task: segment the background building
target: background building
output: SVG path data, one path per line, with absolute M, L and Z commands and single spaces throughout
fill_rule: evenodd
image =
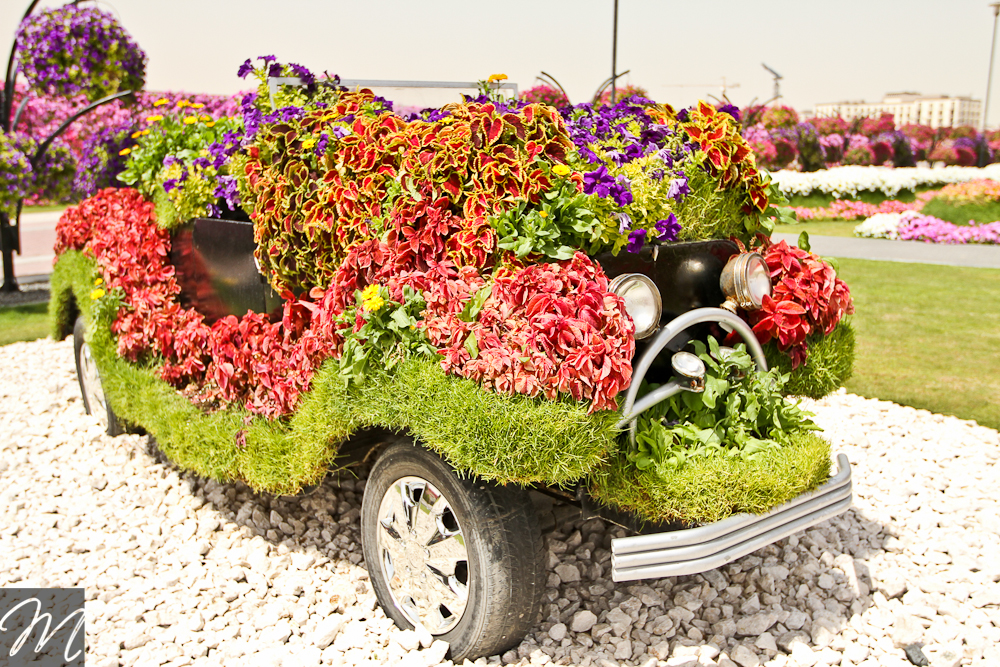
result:
M 892 113 L 897 127 L 910 123 L 926 125 L 933 127 L 954 127 L 968 125 L 978 127 L 981 123 L 981 101 L 967 97 L 925 96 L 912 92 L 888 93 L 880 103 L 868 103 L 863 101 L 816 104 L 815 109 L 815 117 L 841 117 L 849 121 L 862 117 L 877 117 L 883 113 Z

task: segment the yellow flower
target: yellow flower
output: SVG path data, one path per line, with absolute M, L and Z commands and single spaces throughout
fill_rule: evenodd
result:
M 538 212 L 541 218 L 542 217 L 543 219 L 548 217 L 548 213 L 546 211 L 542 210 Z
M 211 121 L 212 119 L 212 117 L 208 115 L 203 115 L 199 118 L 203 121 Z
M 376 312 L 384 306 L 385 302 L 381 295 L 380 287 L 376 283 L 366 287 L 362 292 L 362 305 L 365 310 L 372 313 Z
M 141 131 L 135 131 L 131 136 L 131 138 L 135 139 L 141 136 L 142 136 L 143 132 Z
M 142 137 L 143 136 L 148 135 L 150 132 L 150 130 L 146 129 L 141 132 Z
M 154 107 L 158 107 L 163 105 L 169 103 L 169 100 L 165 98 L 160 98 L 160 99 L 156 101 L 153 105 Z
M 187 125 L 195 124 L 197 122 L 197 118 L 195 117 L 185 117 L 183 121 L 184 124 Z
M 566 176 L 571 172 L 570 168 L 565 165 L 559 164 L 552 167 L 552 172 L 560 176 Z
M 438 122 L 441 124 L 445 124 L 446 125 L 450 124 L 455 121 L 454 117 L 449 115 L 440 119 Z
M 104 281 L 102 277 L 99 277 L 95 279 L 94 283 L 95 285 L 99 285 L 103 284 Z
M 214 127 L 216 123 L 213 121 L 211 122 L 206 123 L 206 127 L 209 128 L 210 128 Z
M 184 100 L 182 99 L 177 102 L 176 106 L 179 108 L 183 108 L 191 105 L 190 101 Z
M 195 103 L 191 104 L 191 108 L 198 109 L 203 108 L 205 105 L 202 103 Z
M 146 120 L 149 123 L 153 123 L 159 121 L 163 119 L 163 115 L 154 115 L 147 117 Z
M 207 149 L 203 149 L 199 152 L 199 156 L 204 157 L 205 157 L 209 156 L 209 152 Z
M 119 154 L 120 156 L 124 156 L 130 154 L 132 150 L 131 148 L 125 148 L 121 150 L 120 150 Z
M 500 74 L 492 74 L 488 79 L 488 83 L 500 82 L 508 79 L 507 74 L 498 73 Z
M 316 142 L 315 137 L 310 137 L 302 141 L 302 148 L 307 150 L 311 149 L 315 146 Z
M 102 289 L 99 288 L 92 291 L 90 295 L 92 300 L 97 300 L 104 296 L 106 292 Z

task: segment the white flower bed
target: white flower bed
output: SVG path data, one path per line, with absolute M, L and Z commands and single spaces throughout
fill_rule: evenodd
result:
M 904 219 L 904 215 L 911 212 L 904 213 L 886 213 L 873 215 L 865 220 L 854 228 L 853 233 L 855 237 L 876 238 L 898 239 L 898 229 Z
M 848 195 L 855 197 L 859 191 L 878 191 L 890 197 L 897 195 L 901 190 L 912 190 L 920 186 L 932 186 L 963 182 L 986 178 L 1000 181 L 1000 164 L 992 164 L 982 168 L 953 166 L 940 168 L 917 167 L 913 168 L 898 168 L 867 166 L 847 166 L 812 172 L 779 171 L 772 174 L 774 184 L 785 196 L 808 195 L 816 191 L 826 193 L 838 198 Z

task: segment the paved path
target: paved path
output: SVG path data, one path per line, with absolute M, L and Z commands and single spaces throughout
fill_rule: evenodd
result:
M 1000 269 L 1000 246 L 931 244 L 917 241 L 903 241 L 883 239 L 850 238 L 814 235 L 810 235 L 811 250 L 822 256 L 876 260 L 949 265 Z M 797 243 L 798 234 L 776 233 L 771 236 L 776 240 L 784 240 L 790 244 Z
M 14 254 L 14 271 L 17 278 L 42 275 L 51 273 L 54 255 L 53 248 L 56 238 L 55 227 L 62 213 L 61 211 L 51 211 L 38 213 L 26 213 L 21 215 L 21 255 Z

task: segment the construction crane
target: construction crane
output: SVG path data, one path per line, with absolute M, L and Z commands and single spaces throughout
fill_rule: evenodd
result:
M 778 73 L 764 63 L 761 63 L 764 68 L 770 73 L 771 73 L 774 79 L 774 93 L 773 100 L 777 103 L 780 99 L 780 81 L 783 77 Z

